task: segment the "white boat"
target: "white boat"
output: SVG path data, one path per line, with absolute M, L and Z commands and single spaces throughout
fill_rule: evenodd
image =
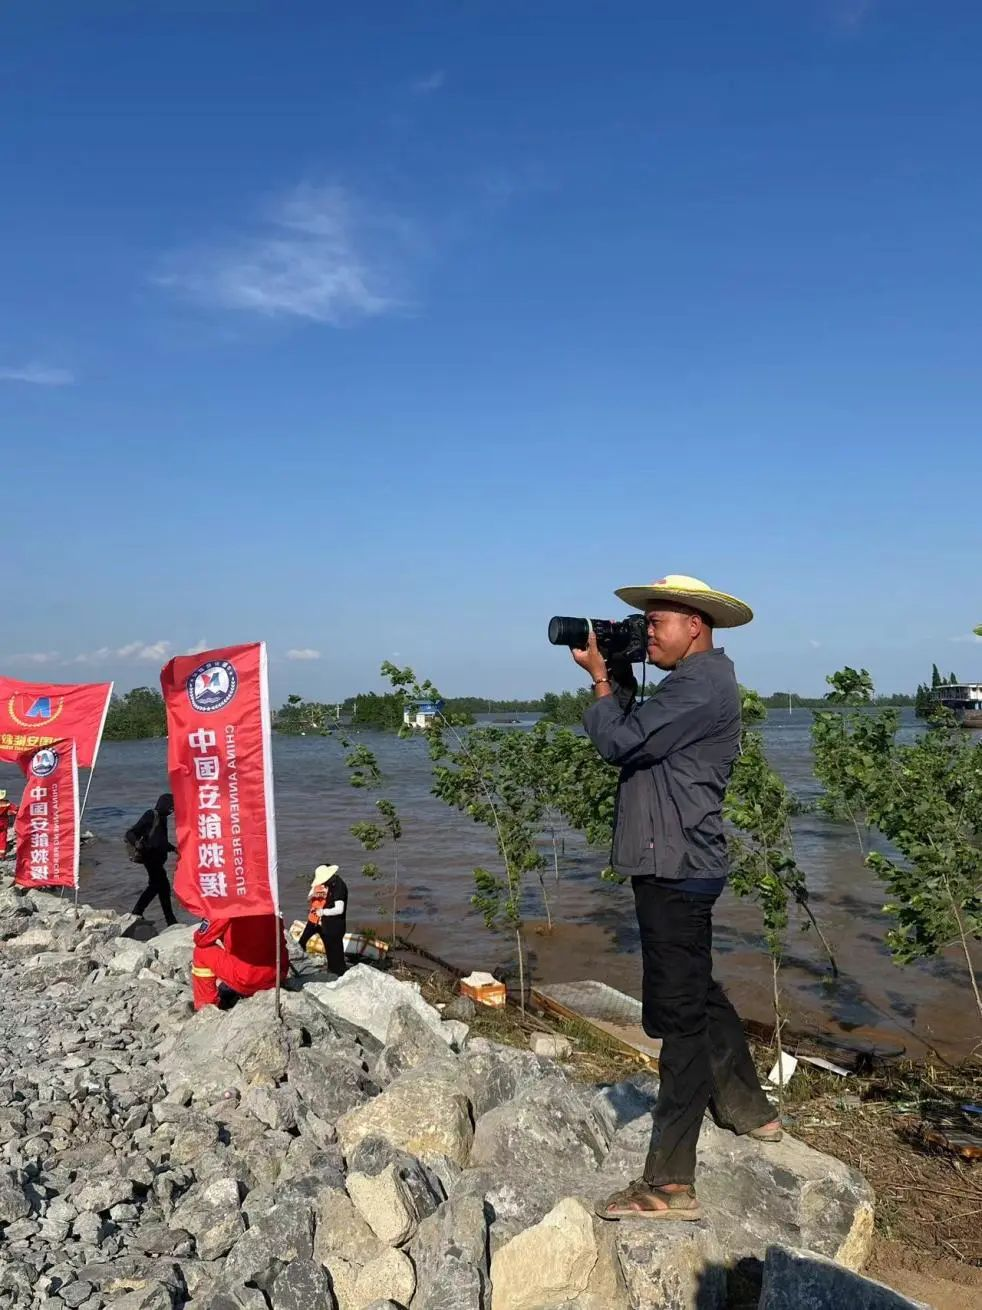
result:
M 930 690 L 932 699 L 951 711 L 961 725 L 967 728 L 982 728 L 982 682 L 973 684 L 943 684 Z

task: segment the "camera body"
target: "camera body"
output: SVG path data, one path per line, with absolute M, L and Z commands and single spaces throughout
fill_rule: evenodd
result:
M 586 649 L 591 631 L 595 634 L 598 648 L 606 660 L 617 659 L 633 664 L 645 662 L 647 657 L 647 632 L 645 616 L 639 614 L 633 614 L 622 620 L 593 619 L 561 616 L 555 616 L 550 620 L 548 628 L 548 641 L 554 645 L 565 646 L 571 649 Z

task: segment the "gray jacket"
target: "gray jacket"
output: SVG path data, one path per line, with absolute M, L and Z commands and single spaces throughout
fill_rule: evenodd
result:
M 727 855 L 722 816 L 723 797 L 740 744 L 741 700 L 733 665 L 721 648 L 689 656 L 661 681 L 653 695 L 639 707 L 634 700 L 636 685 L 613 685 L 614 695 L 596 700 L 583 715 L 586 731 L 605 761 L 621 766 L 611 864 L 620 875 L 635 877 L 652 875 L 669 880 L 718 877 L 727 874 Z

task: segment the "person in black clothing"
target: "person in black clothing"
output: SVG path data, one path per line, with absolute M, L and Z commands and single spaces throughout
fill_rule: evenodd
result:
M 616 595 L 645 614 L 648 661 L 668 673 L 652 696 L 640 704 L 632 665 L 613 656 L 609 666 L 592 633 L 586 650 L 573 650 L 574 659 L 592 678 L 595 699 L 583 716 L 586 732 L 604 760 L 621 768 L 611 865 L 632 881 L 642 952 L 642 1025 L 647 1035 L 662 1038 L 652 1140 L 642 1177 L 607 1199 L 597 1210 L 603 1219 L 698 1220 L 702 1213 L 694 1187 L 699 1135 L 707 1108 L 719 1126 L 764 1142 L 779 1142 L 783 1131 L 759 1083 L 740 1020 L 712 973 L 712 914 L 730 872 L 722 813 L 725 790 L 740 747 L 741 697 L 732 662 L 713 640 L 714 629 L 740 626 L 752 620 L 752 611 L 741 601 L 688 576 L 673 575 L 647 586 L 620 589 Z
M 168 839 L 167 820 L 174 810 L 173 796 L 168 792 L 160 796 L 153 809 L 147 810 L 125 835 L 125 840 L 135 853 L 135 862 L 141 863 L 147 871 L 148 884 L 134 906 L 133 913 L 141 917 L 155 897 L 159 898 L 166 923 L 172 925 L 178 922 L 172 907 L 170 885 L 166 869 L 167 854 L 177 850 Z
M 305 926 L 298 943 L 302 950 L 306 950 L 307 943 L 316 933 L 323 941 L 328 969 L 340 977 L 346 970 L 343 944 L 346 931 L 346 911 L 348 896 L 347 886 L 339 874 L 337 865 L 321 865 L 316 869 L 308 896 L 309 900 L 308 922 Z

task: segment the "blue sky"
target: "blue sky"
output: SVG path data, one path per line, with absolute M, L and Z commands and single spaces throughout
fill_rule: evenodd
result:
M 881 689 L 909 688 L 937 662 L 963 676 L 982 677 L 979 594 L 982 247 L 982 7 L 966 1 L 934 6 L 906 0 L 797 0 L 587 4 L 583 0 L 337 3 L 8 0 L 1 17 L 0 437 L 4 450 L 3 552 L 8 584 L 0 668 L 19 677 L 154 682 L 163 656 L 194 647 L 266 638 L 276 699 L 293 690 L 328 698 L 372 685 L 381 659 L 408 661 L 451 693 L 530 694 L 579 682 L 567 658 L 544 642 L 551 613 L 620 614 L 613 588 L 679 571 L 747 598 L 759 618 L 727 641 L 745 683 L 815 692 L 841 663 L 867 664 Z

